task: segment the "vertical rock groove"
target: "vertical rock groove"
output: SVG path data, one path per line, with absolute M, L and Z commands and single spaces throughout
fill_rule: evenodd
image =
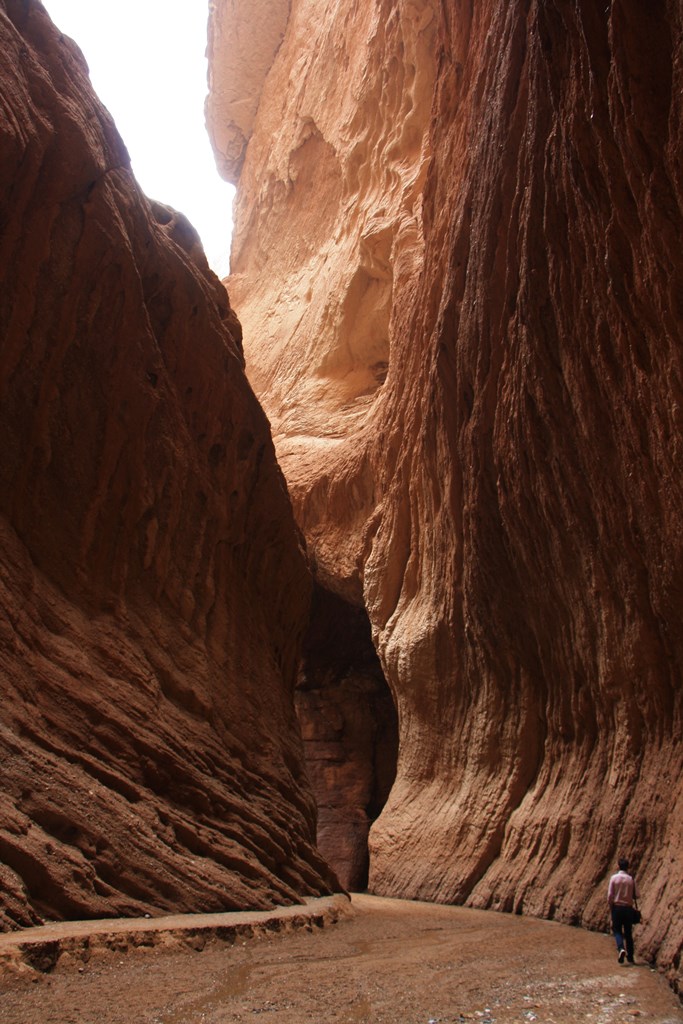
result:
M 681 379 L 682 375 L 682 13 L 673 0 L 647 8 L 633 0 L 561 5 L 525 0 L 472 4 L 459 0 L 319 4 L 293 0 L 286 32 L 263 87 L 238 187 L 232 289 L 245 329 L 246 364 L 273 425 L 276 448 L 322 585 L 367 607 L 377 650 L 398 710 L 400 746 L 396 783 L 371 836 L 370 886 L 376 892 L 522 911 L 603 927 L 605 880 L 620 850 L 635 861 L 646 910 L 641 944 L 673 974 L 680 970 L 681 926 L 671 911 L 683 898 L 676 862 L 683 838 L 682 725 Z M 229 63 L 213 69 L 214 78 L 236 75 Z

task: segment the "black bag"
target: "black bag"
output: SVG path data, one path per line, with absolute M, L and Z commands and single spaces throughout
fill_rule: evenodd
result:
M 642 919 L 641 912 L 637 907 L 632 907 L 632 924 L 640 924 Z

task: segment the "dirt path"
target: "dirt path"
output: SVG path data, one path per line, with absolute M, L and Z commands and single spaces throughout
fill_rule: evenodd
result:
M 620 966 L 611 937 L 526 918 L 354 895 L 352 915 L 332 924 L 279 933 L 265 928 L 253 939 L 240 933 L 231 946 L 214 938 L 199 952 L 187 946 L 146 946 L 95 953 L 84 963 L 72 955 L 62 956 L 52 972 L 5 979 L 0 997 L 1 1024 L 233 1024 L 262 1020 L 267 1024 L 507 1024 L 512 1022 L 546 1024 L 633 1024 L 683 1024 L 683 1008 L 661 977 L 644 963 Z

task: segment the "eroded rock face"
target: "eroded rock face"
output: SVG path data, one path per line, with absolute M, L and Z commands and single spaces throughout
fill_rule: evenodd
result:
M 0 38 L 3 55 L 0 163 L 0 437 L 0 927 L 11 928 L 41 919 L 272 906 L 330 890 L 336 881 L 315 850 L 315 806 L 305 777 L 293 703 L 299 644 L 308 614 L 310 579 L 264 416 L 244 377 L 238 326 L 223 287 L 209 271 L 195 232 L 183 217 L 141 195 L 130 170 L 127 153 L 108 115 L 92 93 L 82 57 L 33 0 L 0 2 Z
M 289 12 L 289 0 L 252 0 L 246 13 L 239 3 L 211 4 L 208 45 L 210 90 L 206 105 L 208 118 L 215 127 L 215 152 L 220 169 L 228 181 L 237 182 L 243 164 L 247 142 L 251 135 L 263 84 L 284 36 Z M 226 79 L 219 73 L 214 76 L 214 69 L 220 69 L 228 59 L 240 72 L 234 77 Z
M 676 908 L 683 898 L 678 862 L 683 838 L 682 729 L 682 346 L 681 6 L 673 1 L 647 8 L 633 0 L 600 5 L 416 0 L 333 3 L 293 0 L 285 37 L 264 84 L 239 184 L 231 293 L 244 326 L 247 367 L 273 424 L 276 445 L 320 579 L 329 590 L 366 606 L 385 674 L 397 703 L 400 727 L 398 775 L 386 808 L 371 832 L 370 887 L 375 892 L 533 913 L 604 927 L 606 881 L 620 852 L 634 861 L 645 911 L 639 949 L 677 972 L 683 931 Z M 238 70 L 228 64 L 212 75 L 239 82 Z

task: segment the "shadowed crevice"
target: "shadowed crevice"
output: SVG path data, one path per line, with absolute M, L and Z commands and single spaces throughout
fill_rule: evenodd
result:
M 303 735 L 306 762 L 318 808 L 318 845 L 321 853 L 334 869 L 345 888 L 356 891 L 366 888 L 368 876 L 368 831 L 384 806 L 395 778 L 398 746 L 398 728 L 396 711 L 373 644 L 367 613 L 318 586 L 314 593 L 310 623 L 305 642 L 295 701 Z

